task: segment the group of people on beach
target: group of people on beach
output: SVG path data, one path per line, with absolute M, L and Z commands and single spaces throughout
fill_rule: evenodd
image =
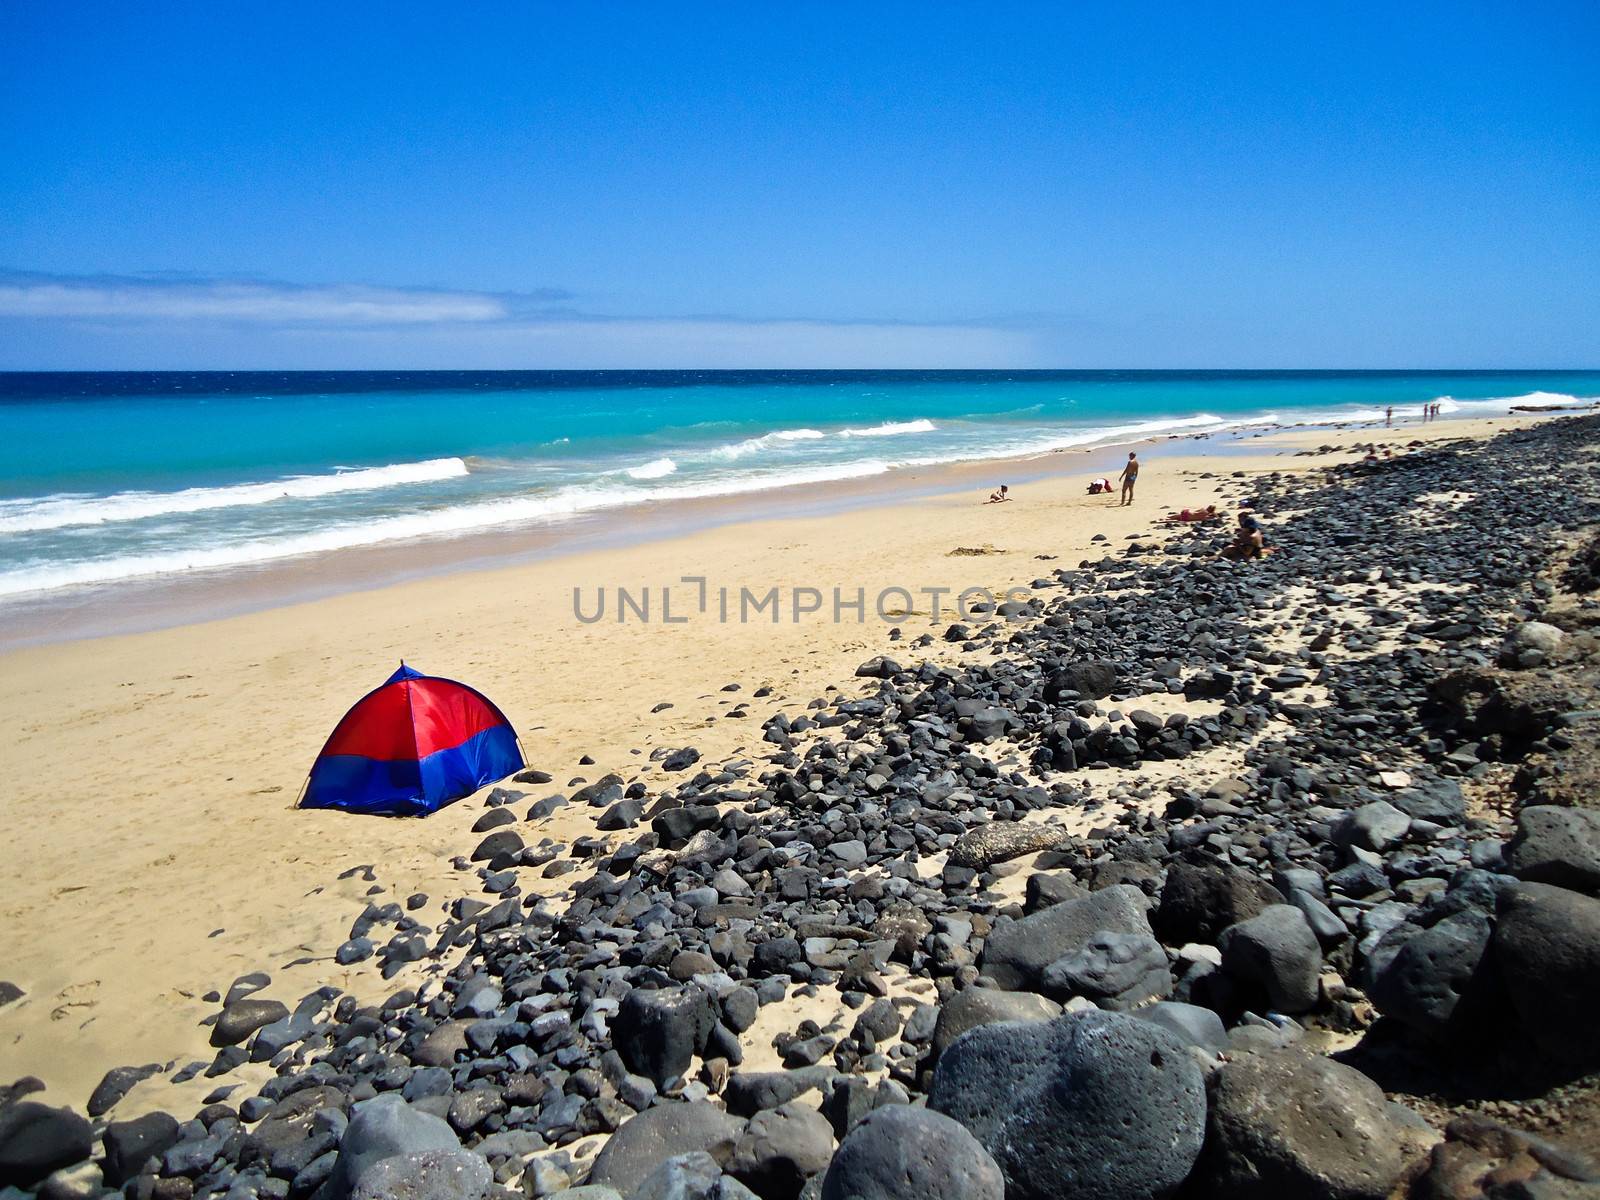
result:
M 1442 410 L 1442 404 L 1438 402 L 1431 402 L 1423 406 L 1422 417 L 1425 423 L 1439 417 Z M 1392 426 L 1394 411 L 1393 405 L 1385 408 L 1385 426 Z
M 1135 452 L 1129 452 L 1128 460 L 1118 478 L 1121 485 L 1121 505 L 1129 505 L 1133 501 L 1140 465 Z M 1088 495 L 1109 494 L 1114 489 L 1111 481 L 1103 477 L 1098 477 L 1088 485 Z
M 1240 511 L 1234 540 L 1220 552 L 1220 556 L 1235 561 L 1258 558 L 1269 552 L 1259 520 L 1247 511 Z M 1133 502 L 1140 466 L 1136 452 L 1129 452 L 1126 464 L 1117 478 L 1121 485 L 1120 506 L 1128 506 Z M 1166 521 L 1174 523 L 1202 523 L 1220 518 L 1216 504 L 1197 509 L 1185 508 L 1167 516 Z M 1113 482 L 1104 477 L 1097 477 L 1090 482 L 1087 489 L 1089 495 L 1109 495 L 1113 490 Z M 1009 502 L 1013 499 L 1008 485 L 1002 484 L 988 496 L 986 503 L 993 504 Z

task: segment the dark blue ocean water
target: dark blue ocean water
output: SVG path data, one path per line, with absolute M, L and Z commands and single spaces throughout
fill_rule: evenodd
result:
M 1442 402 L 1446 415 L 1489 415 L 1519 404 L 1557 404 L 1600 397 L 1600 372 L 770 372 L 276 372 L 0 374 L 0 597 L 199 569 L 236 567 L 350 547 L 557 522 L 626 506 L 879 475 L 907 467 L 1035 454 L 1058 448 L 1170 432 L 1221 430 L 1259 424 L 1380 419 L 1386 406 L 1414 416 L 1428 402 Z

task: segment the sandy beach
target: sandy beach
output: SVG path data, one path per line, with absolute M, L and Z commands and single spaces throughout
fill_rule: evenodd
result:
M 1216 456 L 1194 440 L 1145 443 L 1137 504 L 1083 495 L 1088 476 L 1116 474 L 1121 452 L 1070 452 L 1027 463 L 950 471 L 947 490 L 818 516 L 755 520 L 491 570 L 467 571 L 165 630 L 19 649 L 0 657 L 0 721 L 10 733 L 14 771 L 3 806 L 14 848 L 0 915 L 0 964 L 26 995 L 0 1010 L 0 1077 L 39 1075 L 59 1102 L 79 1104 L 111 1065 L 208 1060 L 205 995 L 256 969 L 273 975 L 271 994 L 288 1002 L 326 983 L 375 1000 L 405 980 L 383 981 L 372 961 L 343 968 L 331 958 L 365 904 L 428 894 L 427 919 L 471 882 L 451 862 L 472 847 L 481 805 L 465 800 L 424 821 L 362 818 L 292 808 L 312 758 L 342 711 L 403 659 L 422 670 L 469 681 L 497 701 L 518 729 L 530 764 L 553 775 L 550 785 L 515 785 L 532 800 L 611 772 L 658 787 L 669 782 L 652 752 L 693 744 L 709 761 L 761 756 L 760 724 L 776 711 L 796 712 L 831 688 L 852 689 L 856 665 L 891 648 L 890 631 L 941 634 L 952 614 L 933 616 L 924 589 L 1015 588 L 1050 570 L 1155 533 L 1167 511 L 1215 503 L 1225 510 L 1260 472 L 1304 472 L 1353 457 L 1352 445 L 1482 436 L 1536 419 L 1527 417 L 1382 428 L 1304 429 L 1253 439 Z M 787 610 L 797 589 L 818 589 L 824 612 L 719 621 L 714 597 L 721 588 L 778 589 Z M 196 1102 L 216 1081 L 173 1087 L 159 1078 L 141 1086 L 118 1113 Z M 688 609 L 686 577 L 705 577 L 714 603 L 680 623 L 662 621 L 660 589 L 672 587 L 674 616 Z M 531 833 L 564 842 L 591 831 L 595 811 L 564 809 Z M 615 619 L 616 588 L 656 595 L 651 621 Z M 833 621 L 826 602 L 835 588 L 868 596 L 866 620 Z M 920 599 L 892 623 L 872 614 L 873 596 L 898 586 Z M 983 504 L 989 486 L 1030 477 L 1008 505 Z M 600 587 L 608 591 L 604 620 L 580 621 L 573 602 L 592 615 Z M 936 640 L 920 657 L 960 657 L 960 647 Z M 527 889 L 557 891 L 564 881 L 529 878 Z

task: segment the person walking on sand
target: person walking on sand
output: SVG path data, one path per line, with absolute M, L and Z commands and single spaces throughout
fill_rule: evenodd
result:
M 1131 505 L 1134 495 L 1135 487 L 1140 468 L 1135 452 L 1130 452 L 1125 466 L 1119 477 L 1122 483 L 1121 496 L 1121 506 Z

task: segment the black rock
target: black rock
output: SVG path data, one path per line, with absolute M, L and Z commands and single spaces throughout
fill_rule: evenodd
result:
M 1050 964 L 1083 948 L 1094 935 L 1102 931 L 1150 935 L 1146 897 L 1135 887 L 1118 884 L 1080 899 L 1055 905 L 1020 919 L 998 923 L 987 937 L 978 967 L 1004 989 L 1033 990 L 1041 985 L 1043 972 Z
M 0 1109 L 0 1187 L 13 1186 L 27 1189 L 56 1170 L 74 1165 L 89 1158 L 93 1151 L 92 1128 L 86 1119 L 66 1108 L 55 1108 L 33 1101 L 24 1100 Z
M 1322 959 L 1320 945 L 1300 909 L 1280 903 L 1266 908 L 1261 914 L 1225 930 L 1218 942 L 1222 954 L 1224 971 L 1232 977 L 1260 988 L 1272 1008 L 1287 1015 L 1306 1012 L 1317 1003 Z
M 149 1159 L 160 1156 L 180 1139 L 179 1121 L 163 1112 L 153 1112 L 136 1119 L 108 1123 L 102 1137 L 105 1153 L 104 1178 L 110 1186 L 119 1187 L 127 1180 L 140 1173 Z
M 1114 664 L 1101 661 L 1088 661 L 1069 664 L 1051 677 L 1046 692 L 1047 698 L 1060 699 L 1065 692 L 1072 692 L 1085 699 L 1099 699 L 1110 695 L 1116 687 L 1118 674 Z
M 362 1176 L 377 1163 L 397 1155 L 432 1150 L 456 1150 L 460 1144 L 447 1122 L 440 1117 L 409 1105 L 398 1095 L 386 1093 L 356 1106 L 339 1142 L 337 1163 L 328 1179 L 326 1200 L 348 1200 Z
M 1515 890 L 1496 924 L 1492 944 L 1496 966 L 1519 1022 L 1521 1039 L 1544 1055 L 1549 1065 L 1565 1076 L 1575 1076 L 1600 1066 L 1600 1024 L 1593 1020 L 1594 1000 L 1600 993 L 1600 900 L 1550 885 L 1526 882 Z
M 1150 921 L 1156 933 L 1168 945 L 1179 946 L 1193 942 L 1214 943 L 1224 929 L 1259 914 L 1269 906 L 1283 903 L 1284 897 L 1274 886 L 1244 871 L 1222 863 L 1199 858 L 1178 859 L 1169 866 L 1159 903 Z
M 1524 808 L 1519 815 L 1516 834 L 1505 848 L 1504 856 L 1507 872 L 1524 880 L 1558 886 L 1593 894 L 1600 891 L 1600 814 L 1590 810 L 1543 805 Z
M 712 1104 L 705 1102 L 670 1102 L 657 1105 L 625 1121 L 597 1153 L 588 1181 L 592 1186 L 609 1187 L 626 1196 L 633 1192 L 663 1161 L 676 1156 L 702 1150 L 724 1161 L 731 1153 L 745 1123 Z
M 362 1172 L 353 1191 L 354 1200 L 486 1200 L 494 1180 L 490 1166 L 483 1156 L 455 1147 L 409 1152 L 384 1158 Z
M 633 988 L 624 999 L 611 1024 L 613 1044 L 628 1069 L 662 1087 L 687 1072 L 694 1055 L 703 1050 L 719 1016 L 712 995 L 697 986 L 666 989 Z
M 1227 1047 L 1227 1032 L 1220 1017 L 1212 1010 L 1191 1004 L 1173 1001 L 1161 1001 L 1135 1010 L 1131 1015 L 1139 1019 L 1149 1021 L 1162 1027 L 1186 1044 L 1214 1054 L 1223 1052 Z
M 1481 911 L 1466 910 L 1445 916 L 1428 926 L 1404 921 L 1384 935 L 1369 952 L 1367 968 L 1371 977 L 1367 989 L 1374 1006 L 1385 1016 L 1393 1018 L 1419 1033 L 1439 1041 L 1467 1039 L 1489 1033 L 1498 989 L 1485 979 L 1484 960 L 1491 938 L 1490 917 Z
M 962 1124 L 938 1112 L 902 1105 L 889 1105 L 869 1113 L 844 1140 L 830 1164 L 821 1188 L 821 1200 L 1005 1200 L 1005 1182 L 999 1167 L 985 1148 Z
M 1035 872 L 1028 877 L 1025 886 L 1024 910 L 1027 915 L 1056 904 L 1086 896 L 1088 892 L 1070 873 L 1063 871 Z
M 487 833 L 493 830 L 516 824 L 517 820 L 515 814 L 505 807 L 498 807 L 490 810 L 477 820 L 471 827 L 471 833 Z
M 652 821 L 652 828 L 661 839 L 664 846 L 674 848 L 680 846 L 700 831 L 716 829 L 721 823 L 721 814 L 713 804 L 669 809 L 656 815 Z
M 698 762 L 701 756 L 699 751 L 692 747 L 686 747 L 670 754 L 662 760 L 661 766 L 664 771 L 675 772 L 684 770 Z
M 640 821 L 644 806 L 642 800 L 622 800 L 612 805 L 596 821 L 596 828 L 603 831 L 614 831 L 633 827 Z
M 160 1072 L 162 1067 L 158 1064 L 148 1064 L 143 1066 L 125 1066 L 114 1068 L 105 1075 L 89 1097 L 86 1107 L 89 1117 L 99 1117 L 115 1106 L 136 1084 Z
M 1006 1197 L 1053 1200 L 1089 1195 L 1112 1200 L 1148 1200 L 1178 1187 L 1201 1152 L 1207 1099 L 1200 1069 L 1190 1052 L 1166 1030 L 1126 1015 L 1094 1011 L 1067 1014 L 1048 1023 L 997 1024 L 977 1027 L 956 1040 L 938 1060 L 928 1106 L 963 1123 L 992 1154 L 1006 1178 Z
M 243 1041 L 258 1029 L 289 1016 L 289 1009 L 280 1001 L 245 998 L 232 1001 L 223 1009 L 212 1029 L 209 1043 L 215 1047 L 232 1047 Z
M 719 1160 L 703 1150 L 671 1156 L 662 1162 L 627 1196 L 628 1200 L 754 1200 L 754 1194 L 729 1176 L 724 1176 Z M 607 1200 L 619 1194 L 609 1189 L 604 1189 L 596 1200 Z
M 748 1117 L 758 1112 L 777 1108 L 812 1090 L 822 1088 L 835 1074 L 830 1068 L 817 1066 L 790 1070 L 734 1073 L 729 1079 L 723 1093 L 723 1099 L 729 1111 L 737 1115 Z
M 474 862 L 487 861 L 491 862 L 503 856 L 514 856 L 525 847 L 523 840 L 515 831 L 508 829 L 502 829 L 491 833 L 484 837 L 470 855 L 470 860 Z
M 1061 1005 L 1044 996 L 1028 992 L 1008 992 L 993 988 L 974 988 L 962 990 L 939 1009 L 933 1040 L 935 1050 L 941 1053 L 962 1034 L 981 1025 L 1013 1021 L 1048 1022 L 1061 1014 Z
M 791 1102 L 776 1109 L 759 1112 L 751 1118 L 737 1140 L 725 1169 L 765 1200 L 797 1200 L 807 1180 L 827 1168 L 833 1149 L 833 1131 L 829 1123 L 816 1109 L 797 1102 Z
M 1354 1200 L 1383 1200 L 1395 1185 L 1404 1164 L 1403 1142 L 1382 1090 L 1362 1073 L 1326 1058 L 1290 1050 L 1269 1050 L 1245 1054 L 1223 1067 L 1213 1086 L 1205 1156 L 1196 1172 L 1196 1180 L 1208 1184 L 1214 1193 L 1246 1200 L 1277 1200 L 1288 1196 Z
M 1123 1011 L 1170 994 L 1173 984 L 1165 952 L 1151 934 L 1101 931 L 1091 936 L 1085 946 L 1047 966 L 1041 977 L 1041 988 L 1049 995 L 1064 999 L 1082 995 L 1104 1009 Z

